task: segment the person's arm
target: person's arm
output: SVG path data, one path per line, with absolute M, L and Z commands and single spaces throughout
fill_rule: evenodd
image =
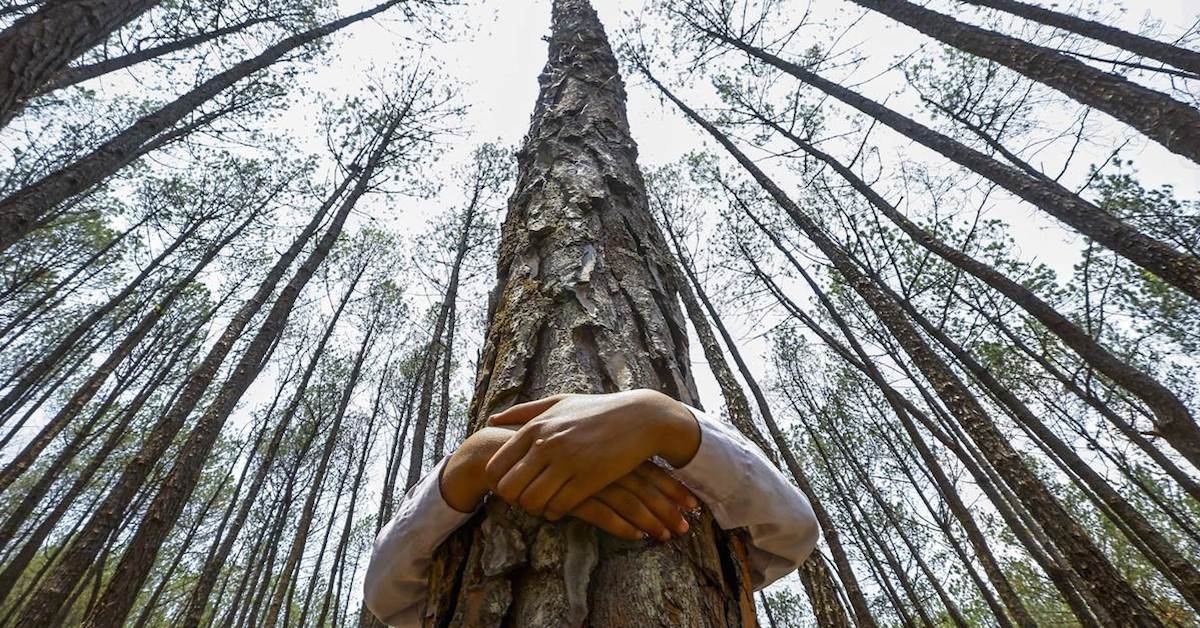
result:
M 750 536 L 749 558 L 755 587 L 760 588 L 794 569 L 811 553 L 820 535 L 809 501 L 749 441 L 732 429 L 657 391 L 637 390 L 603 395 L 560 395 L 519 405 L 490 418 L 493 425 L 522 425 L 516 436 L 503 445 L 488 462 L 487 471 L 493 490 L 509 501 L 518 501 L 525 510 L 554 518 L 646 458 L 659 456 L 676 469 L 676 475 L 710 507 L 718 523 L 725 529 L 745 528 Z
M 796 569 L 813 551 L 819 539 L 819 529 L 809 501 L 763 454 L 755 445 L 731 427 L 714 420 L 697 410 L 688 408 L 694 416 L 700 433 L 700 445 L 688 462 L 675 470 L 675 475 L 708 505 L 718 523 L 725 529 L 744 528 L 749 536 L 748 558 L 754 590 L 760 589 Z
M 381 530 L 375 541 L 364 583 L 364 599 L 368 608 L 388 626 L 420 626 L 426 599 L 428 572 L 437 547 L 472 516 L 489 490 L 484 473 L 484 466 L 497 449 L 515 434 L 511 429 L 485 428 L 469 436 L 460 447 L 411 488 L 397 505 L 396 514 Z M 670 537 L 669 527 L 681 533 L 687 529 L 680 509 L 694 508 L 699 502 L 682 485 L 657 467 L 647 462 L 578 506 L 570 514 L 618 537 L 634 540 L 647 538 L 648 533 L 662 539 Z

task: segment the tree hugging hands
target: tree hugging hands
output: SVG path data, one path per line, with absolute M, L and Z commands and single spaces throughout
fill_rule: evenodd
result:
M 689 529 L 682 512 L 698 508 L 698 501 L 685 487 L 649 459 L 658 456 L 677 469 L 689 463 L 700 445 L 700 429 L 687 406 L 651 389 L 608 394 L 586 395 L 557 395 L 514 406 L 489 418 L 489 426 L 469 436 L 447 462 L 440 482 L 444 499 L 453 508 L 467 513 L 475 509 L 489 490 L 511 505 L 552 521 L 570 514 L 620 538 L 635 540 L 651 537 L 664 541 Z

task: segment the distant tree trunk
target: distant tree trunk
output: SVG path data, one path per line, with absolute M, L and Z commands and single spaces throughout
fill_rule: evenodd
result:
M 439 460 L 443 457 L 448 428 L 450 409 L 450 390 L 452 377 L 454 340 L 457 310 L 457 294 L 453 295 L 449 302 L 449 311 L 442 352 L 439 404 L 434 443 L 434 459 Z
M 271 21 L 277 17 L 257 17 L 237 23 L 177 39 L 160 45 L 134 51 L 130 53 L 83 65 L 69 67 L 60 72 L 38 90 L 37 96 L 61 89 L 179 51 L 187 49 L 246 29 L 253 26 Z
M 157 4 L 159 0 L 60 0 L 45 3 L 34 13 L 23 17 L 0 34 L 0 129 L 7 125 L 25 101 L 57 73 L 86 51 L 103 42 L 111 33 Z
M 473 430 L 480 428 L 489 413 L 518 402 L 560 392 L 594 393 L 649 386 L 691 405 L 698 401 L 688 364 L 686 327 L 669 281 L 669 255 L 649 213 L 625 113 L 623 83 L 600 22 L 586 0 L 554 0 L 549 60 L 541 79 L 542 89 L 525 146 L 520 154 L 518 180 L 502 232 L 497 289 L 471 413 Z M 613 627 L 664 625 L 697 627 L 752 626 L 756 623 L 741 541 L 719 530 L 707 513 L 687 537 L 664 543 L 618 541 L 579 522 L 551 523 L 534 519 L 490 499 L 483 514 L 442 546 L 432 571 L 427 623 L 431 625 L 553 627 L 587 625 Z
M 18 621 L 17 626 L 33 628 L 47 625 L 98 553 L 104 540 L 119 521 L 133 497 L 146 481 L 148 476 L 211 384 L 224 360 L 253 318 L 266 302 L 283 276 L 318 229 L 323 219 L 354 179 L 348 176 L 314 214 L 311 220 L 277 261 L 259 285 L 254 295 L 239 308 L 204 358 L 189 374 L 180 394 L 151 427 L 139 449 L 121 471 L 121 477 L 102 503 L 88 518 L 88 522 L 67 550 L 62 560 L 50 575 L 49 580 L 32 598 Z
M 300 560 L 314 516 L 317 500 L 320 494 L 330 460 L 341 435 L 341 427 L 355 389 L 361 376 L 363 363 L 369 351 L 373 337 L 373 329 L 369 329 L 364 336 L 345 386 L 331 425 L 328 429 L 325 445 L 313 477 L 313 484 L 307 496 L 298 519 L 298 527 L 286 557 L 281 575 L 276 584 L 267 613 L 262 624 L 268 628 L 274 628 L 278 622 L 285 595 L 290 583 L 290 576 Z
M 911 139 L 990 180 L 1117 253 L 1151 272 L 1195 299 L 1200 300 L 1200 261 L 1159 240 L 1142 233 L 1132 226 L 1061 186 L 1002 163 L 959 142 L 838 84 L 823 78 L 797 64 L 786 61 L 733 37 L 713 30 L 703 29 L 705 33 L 779 69 L 853 107 Z
M 832 168 L 872 205 L 921 246 L 1004 295 L 1035 318 L 1066 345 L 1075 351 L 1085 362 L 1143 401 L 1157 417 L 1157 422 L 1168 425 L 1195 423 L 1190 411 L 1174 393 L 1148 374 L 1113 354 L 1090 335 L 1027 288 L 988 265 L 949 245 L 910 220 L 840 161 L 787 130 L 772 120 L 756 113 L 756 117 L 791 141 L 803 151 Z M 1192 461 L 1200 467 L 1200 457 Z
M 405 119 L 402 113 L 393 113 L 387 127 L 379 136 L 370 157 L 363 166 L 355 186 L 347 195 L 324 234 L 284 287 L 234 370 L 188 436 L 129 543 L 117 567 L 123 577 L 109 582 L 96 610 L 84 621 L 85 628 L 97 628 L 118 624 L 126 617 L 162 544 L 185 505 L 203 470 L 203 462 L 212 450 L 222 428 L 244 393 L 265 365 L 266 358 L 283 332 L 292 309 L 302 290 L 325 259 L 340 235 L 351 210 L 370 186 L 375 172 L 383 162 L 399 125 Z
M 283 411 L 257 466 L 253 479 L 227 533 L 222 536 L 219 532 L 213 541 L 214 549 L 209 553 L 188 599 L 180 624 L 181 628 L 197 628 L 208 604 L 210 594 L 220 572 L 231 552 L 268 476 L 286 434 L 294 428 L 293 421 L 313 376 L 340 318 L 365 270 L 365 265 L 355 276 L 334 311 L 314 349 L 288 404 Z
M 679 267 L 676 271 L 678 292 L 703 348 L 707 361 L 722 391 L 732 423 L 746 436 L 757 443 L 778 466 L 778 461 L 753 422 L 748 402 L 725 358 L 692 289 L 699 293 L 748 385 L 754 391 L 764 421 L 791 475 L 810 501 L 834 559 L 834 563 L 847 594 L 858 626 L 870 628 L 876 625 L 841 542 L 839 533 L 821 500 L 812 487 L 807 474 L 797 461 L 790 445 L 779 429 L 764 395 L 749 370 L 716 311 L 708 300 L 683 249 L 669 217 L 663 215 L 663 223 L 669 240 L 674 246 Z M 820 553 L 814 552 L 800 568 L 800 577 L 810 599 L 818 625 L 825 627 L 848 626 L 849 622 L 838 595 L 838 591 Z
M 170 128 L 217 94 L 241 80 L 273 64 L 290 52 L 354 23 L 374 16 L 397 4 L 402 0 L 389 0 L 371 8 L 289 37 L 270 47 L 257 56 L 245 60 L 207 80 L 170 103 L 143 117 L 87 155 L 0 200 L 0 253 L 37 226 L 43 217 L 64 201 L 97 185 L 141 154 L 142 146 Z
M 904 0 L 851 0 L 861 6 L 882 13 L 935 39 L 964 51 L 996 62 L 1031 79 L 1049 85 L 1079 102 L 1108 114 L 1138 130 L 1171 151 L 1200 163 L 1200 111 L 1163 93 L 1141 86 L 1119 75 L 1100 70 L 1055 50 L 969 24 Z
M 992 8 L 1007 12 L 1025 19 L 1075 33 L 1145 57 L 1200 75 L 1200 53 L 1133 33 L 1099 22 L 1015 0 L 959 0 L 964 3 Z
M 1122 623 L 1132 626 L 1161 626 L 1159 620 L 1149 611 L 1141 597 L 1113 566 L 1082 528 L 1070 516 L 1044 483 L 1032 472 L 977 399 L 944 360 L 933 350 L 897 303 L 859 269 L 855 261 L 782 191 L 769 177 L 714 126 L 679 100 L 642 68 L 647 77 L 691 119 L 703 128 L 730 153 L 828 259 L 843 277 L 847 285 L 862 298 L 904 350 L 988 459 L 1013 487 L 1053 543 L 1068 557 L 1073 568 L 1112 617 Z

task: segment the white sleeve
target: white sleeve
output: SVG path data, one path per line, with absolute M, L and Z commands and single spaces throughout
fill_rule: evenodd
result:
M 398 505 L 396 514 L 381 530 L 375 540 L 364 582 L 364 600 L 367 607 L 386 625 L 405 628 L 421 626 L 424 611 L 430 566 L 437 547 L 473 515 L 456 510 L 445 502 L 440 489 L 440 478 L 447 456 L 406 493 Z
M 690 408 L 700 427 L 701 441 L 697 452 L 688 464 L 676 470 L 676 476 L 709 507 L 719 525 L 724 529 L 745 528 L 750 538 L 748 553 L 753 586 L 757 590 L 795 570 L 813 551 L 819 538 L 819 527 L 808 499 L 765 456 L 758 448 L 732 428 L 709 418 L 698 410 Z

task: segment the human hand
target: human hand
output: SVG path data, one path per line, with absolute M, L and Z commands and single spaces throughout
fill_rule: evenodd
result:
M 631 472 L 647 459 L 659 455 L 674 467 L 686 465 L 699 446 L 699 426 L 684 405 L 660 393 L 647 389 L 600 395 L 559 395 L 515 406 L 490 418 L 489 424 L 495 426 L 522 425 L 516 434 L 499 448 L 486 465 L 487 479 L 492 490 L 505 501 L 518 505 L 530 513 L 553 520 L 571 512 L 587 499 Z
M 684 486 L 656 465 L 644 462 L 632 472 L 578 505 L 569 514 L 621 538 L 636 540 L 651 536 L 666 541 L 673 531 L 681 535 L 687 531 L 688 525 L 680 510 L 696 508 L 699 503 Z M 473 433 L 452 455 L 443 472 L 440 482 L 443 497 L 451 507 L 463 512 L 473 511 L 488 491 L 483 469 L 495 451 L 517 434 L 514 429 L 488 427 Z

